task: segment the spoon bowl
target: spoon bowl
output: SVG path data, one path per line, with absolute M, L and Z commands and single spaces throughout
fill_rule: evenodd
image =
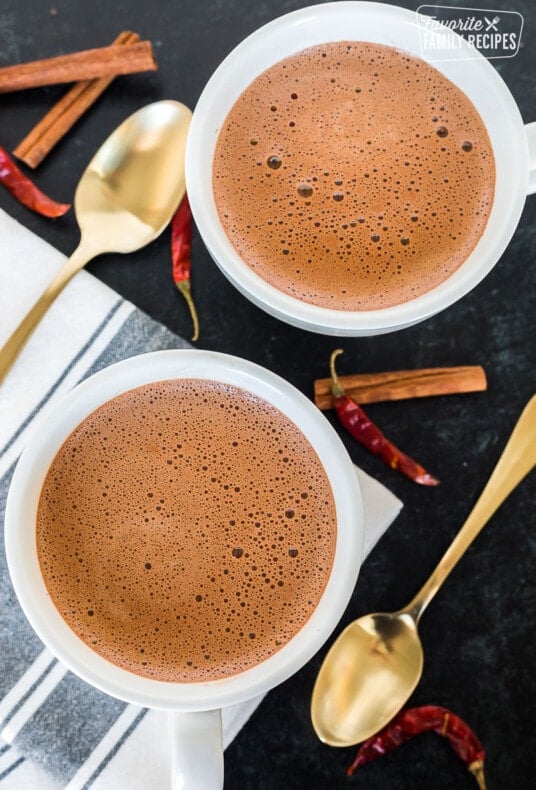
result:
M 189 109 L 176 101 L 161 101 L 146 106 L 129 117 L 110 135 L 96 153 L 84 172 L 75 193 L 75 211 L 81 232 L 80 246 L 98 248 L 97 254 L 108 252 L 128 253 L 141 248 L 160 235 L 169 222 L 185 191 L 184 161 L 186 140 L 191 114 Z
M 184 167 L 186 140 L 192 112 L 182 103 L 167 100 L 146 105 L 126 119 L 102 144 L 82 175 L 75 194 L 75 212 L 81 232 L 80 244 L 0 350 L 0 382 L 2 381 L 35 327 L 63 288 L 86 263 L 98 255 L 109 252 L 127 253 L 142 248 L 159 236 L 170 221 L 185 192 L 185 178 Z
M 339 636 L 327 654 L 319 672 L 312 695 L 311 716 L 314 729 L 322 741 L 333 746 L 349 746 L 362 742 L 385 726 L 403 706 L 419 682 L 423 666 L 423 651 L 417 629 L 421 615 L 450 572 L 496 510 L 536 463 L 536 396 L 532 397 L 523 411 L 489 480 L 464 524 L 432 574 L 409 604 L 398 612 L 368 614 L 351 623 Z
M 423 651 L 414 620 L 407 615 L 401 616 L 390 613 L 377 613 L 364 616 L 348 625 L 330 649 L 321 668 L 314 688 L 311 708 L 313 725 L 320 739 L 331 746 L 347 746 L 349 737 L 352 743 L 360 742 L 379 729 L 396 714 L 418 683 L 423 667 Z M 359 655 L 359 665 L 355 660 Z

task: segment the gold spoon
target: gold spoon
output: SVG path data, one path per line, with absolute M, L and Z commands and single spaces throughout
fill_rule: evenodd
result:
M 184 160 L 186 140 L 192 112 L 181 103 L 167 100 L 149 104 L 128 117 L 107 139 L 97 152 L 82 175 L 75 194 L 75 211 L 81 232 L 80 244 L 0 350 L 0 383 L 5 376 L 32 332 L 52 303 L 72 277 L 89 261 L 102 253 L 113 252 L 125 253 L 140 249 L 156 238 L 169 223 L 185 191 Z
M 423 652 L 416 628 L 421 615 L 450 572 L 496 510 L 536 463 L 536 396 L 533 396 L 522 413 L 506 446 L 487 484 L 465 523 L 428 580 L 408 605 L 397 612 L 368 614 L 351 623 L 336 640 L 323 662 L 313 691 L 311 709 L 312 722 L 319 739 L 332 746 L 347 746 L 362 742 L 386 725 L 405 703 L 415 688 L 422 674 Z

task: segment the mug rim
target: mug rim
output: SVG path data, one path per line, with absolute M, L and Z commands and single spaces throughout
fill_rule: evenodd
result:
M 257 364 L 218 352 L 180 349 L 150 352 L 114 364 L 89 377 L 57 401 L 45 420 L 39 420 L 17 464 L 8 493 L 5 520 L 5 540 L 8 568 L 18 600 L 29 622 L 46 647 L 75 674 L 98 689 L 122 700 L 148 707 L 184 711 L 208 710 L 244 701 L 267 691 L 298 671 L 325 642 L 342 616 L 356 584 L 362 554 L 364 525 L 361 495 L 354 468 L 342 442 L 328 421 L 307 397 L 287 381 Z M 175 378 L 202 378 L 234 384 L 265 399 L 293 421 L 306 437 L 318 456 L 330 482 L 336 509 L 337 533 L 334 561 L 325 589 L 314 612 L 297 634 L 269 658 L 240 673 L 216 680 L 182 683 L 160 681 L 140 676 L 116 665 L 96 653 L 72 631 L 56 609 L 46 588 L 39 566 L 35 537 L 35 519 L 40 491 L 46 474 L 61 445 L 74 428 L 97 407 L 120 393 L 144 384 Z
M 427 61 L 455 83 L 466 95 L 469 91 L 450 76 L 456 62 L 463 62 L 464 81 L 468 68 L 493 94 L 493 121 L 501 136 L 510 140 L 507 163 L 503 146 L 494 144 L 489 124 L 485 122 L 495 157 L 496 179 L 494 201 L 487 225 L 476 246 L 456 272 L 433 289 L 409 301 L 377 310 L 349 311 L 320 307 L 279 291 L 247 266 L 226 236 L 216 211 L 212 185 L 212 158 L 219 130 L 238 95 L 260 73 L 287 55 L 279 55 L 278 40 L 286 31 L 295 43 L 288 46 L 288 55 L 311 46 L 300 42 L 300 31 L 306 36 L 315 24 L 320 32 L 317 43 L 341 39 L 322 33 L 330 22 L 351 20 L 353 26 L 371 15 L 378 29 L 377 38 L 346 35 L 345 40 L 364 40 L 390 44 L 406 50 L 426 61 L 422 54 L 394 42 L 382 42 L 397 29 L 406 31 L 396 34 L 414 36 L 413 47 L 417 48 L 416 12 L 396 6 L 359 0 L 341 0 L 336 2 L 308 6 L 278 17 L 252 32 L 228 54 L 209 79 L 194 110 L 186 147 L 186 184 L 193 215 L 200 234 L 212 258 L 223 273 L 240 292 L 260 308 L 291 325 L 317 332 L 342 336 L 374 335 L 407 327 L 426 319 L 450 306 L 476 286 L 493 268 L 506 248 L 519 221 L 527 194 L 528 176 L 528 146 L 519 109 L 507 86 L 488 60 L 456 33 L 461 49 L 471 53 L 471 65 L 454 58 L 446 64 Z M 246 83 L 238 91 L 232 86 L 236 76 Z M 263 67 L 254 67 L 260 52 L 263 58 Z M 496 113 L 497 102 L 501 104 L 502 112 Z

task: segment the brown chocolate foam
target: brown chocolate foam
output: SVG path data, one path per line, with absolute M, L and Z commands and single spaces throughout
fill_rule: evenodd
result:
M 36 535 L 39 560 L 45 583 L 60 614 L 84 642 L 110 661 L 137 674 L 164 681 L 192 682 L 226 677 L 256 665 L 279 650 L 308 621 L 327 583 L 333 560 L 336 536 L 335 508 L 330 485 L 315 451 L 295 425 L 272 405 L 236 387 L 203 380 L 173 380 L 144 386 L 114 398 L 89 415 L 64 443 L 48 471 L 39 500 Z
M 395 48 L 362 42 L 334 42 L 308 49 L 276 64 L 258 77 L 240 96 L 220 129 L 213 166 L 213 189 L 220 220 L 233 246 L 252 270 L 279 290 L 308 303 L 339 310 L 371 310 L 403 303 L 432 289 L 453 274 L 467 258 L 484 231 L 491 210 L 495 183 L 494 157 L 486 130 L 472 102 L 451 82 L 427 63 Z

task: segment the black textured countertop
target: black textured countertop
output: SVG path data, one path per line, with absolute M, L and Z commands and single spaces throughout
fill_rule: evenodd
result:
M 515 235 L 495 269 L 475 290 L 442 314 L 403 332 L 369 338 L 344 340 L 341 373 L 476 364 L 485 366 L 489 387 L 485 393 L 370 405 L 369 414 L 402 446 L 442 479 L 438 489 L 423 489 L 394 474 L 339 431 L 354 461 L 393 490 L 404 502 L 405 508 L 363 566 L 352 601 L 336 633 L 350 620 L 371 610 L 388 611 L 405 604 L 428 575 L 466 516 L 491 471 L 521 409 L 535 390 L 535 308 L 536 198 L 529 198 Z M 510 497 L 455 570 L 424 616 L 420 628 L 425 654 L 424 674 L 410 704 L 438 703 L 454 710 L 472 725 L 486 747 L 488 790 L 526 788 L 536 774 L 534 597 L 534 476 Z M 118 78 L 34 174 L 40 186 L 59 200 L 71 201 L 77 181 L 97 146 L 125 117 L 145 103 L 164 98 L 177 98 L 192 107 L 215 67 L 244 36 L 276 16 L 307 4 L 298 0 L 156 0 L 95 0 L 0 0 L 0 66 L 108 44 L 122 29 L 132 29 L 153 42 L 160 69 L 155 73 Z M 226 790 L 318 790 L 355 787 L 370 790 L 469 790 L 477 784 L 442 740 L 433 735 L 423 736 L 348 779 L 344 773 L 356 749 L 333 749 L 318 742 L 309 720 L 310 693 L 327 645 L 298 674 L 271 692 L 226 753 Z M 193 288 L 201 320 L 200 347 L 239 355 L 273 369 L 310 396 L 314 379 L 325 375 L 334 339 L 295 329 L 268 316 L 241 296 L 223 277 L 196 235 L 193 247 Z M 109 255 L 92 262 L 87 269 L 176 333 L 189 337 L 190 323 L 185 305 L 171 283 L 167 233 L 149 247 L 128 257 Z M 536 5 L 530 0 L 501 0 L 499 7 L 524 14 L 523 46 L 515 57 L 493 62 L 514 95 L 525 121 L 536 119 L 534 52 L 536 37 Z M 65 89 L 54 86 L 0 96 L 0 144 L 11 150 Z M 1 189 L 0 207 L 68 255 L 76 247 L 78 232 L 73 212 L 55 223 L 28 212 Z M 476 1 L 474 7 L 489 8 L 490 0 Z M 414 10 L 418 2 L 401 2 Z

